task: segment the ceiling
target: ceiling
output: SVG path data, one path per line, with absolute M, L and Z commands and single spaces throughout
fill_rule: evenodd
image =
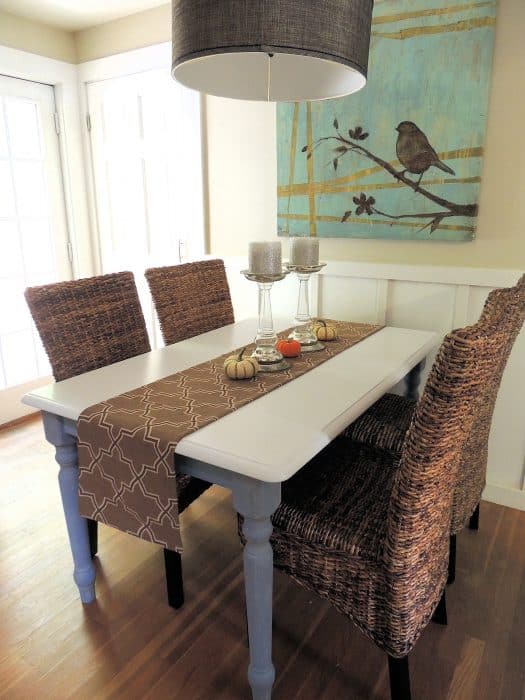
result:
M 166 0 L 0 0 L 0 10 L 46 24 L 58 27 L 70 31 L 75 31 L 123 17 L 154 7 L 167 4 Z

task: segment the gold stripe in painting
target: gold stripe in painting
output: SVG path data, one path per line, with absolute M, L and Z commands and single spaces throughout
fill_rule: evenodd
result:
M 310 236 L 315 237 L 317 234 L 317 228 L 316 224 L 317 220 L 316 213 L 315 192 L 313 187 L 314 183 L 314 167 L 313 144 L 312 110 L 311 102 L 307 102 L 306 108 L 307 112 L 306 118 L 307 124 L 307 139 L 308 151 L 311 157 L 307 159 L 307 167 L 309 208 Z
M 433 25 L 421 27 L 412 27 L 403 29 L 393 32 L 379 32 L 373 31 L 371 35 L 383 38 L 399 40 L 407 39 L 428 34 L 439 34 L 453 32 L 462 32 L 486 26 L 491 26 L 495 25 L 495 18 L 491 17 L 481 17 L 462 20 L 452 24 L 440 25 Z
M 347 193 L 376 190 L 397 189 L 408 187 L 403 183 L 399 182 L 371 183 L 364 183 L 353 185 L 340 185 L 330 182 L 321 182 L 312 184 L 302 183 L 278 187 L 278 197 L 282 197 L 303 196 L 309 195 L 313 188 L 315 195 Z M 447 178 L 421 181 L 421 186 L 452 184 L 467 184 L 480 183 L 482 179 L 478 176 L 464 178 Z
M 293 185 L 295 175 L 295 171 L 297 147 L 297 137 L 300 105 L 297 101 L 294 105 L 294 111 L 293 115 L 291 139 L 290 151 L 289 174 L 289 185 L 288 185 L 290 192 Z M 291 199 L 290 195 L 288 198 L 288 213 L 290 213 Z
M 456 13 L 484 7 L 496 7 L 496 0 L 487 0 L 480 2 L 471 2 L 467 4 L 440 8 L 433 8 L 389 15 L 379 16 L 373 18 L 372 25 L 391 23 L 420 17 L 437 16 Z
M 397 226 L 416 228 L 420 228 L 424 225 L 421 221 L 417 222 L 403 221 L 391 221 L 387 219 L 378 220 L 369 218 L 357 217 L 350 217 L 343 223 L 357 223 L 361 224 Z M 476 228 L 471 226 L 444 224 L 440 224 L 437 228 L 446 230 L 474 232 Z M 309 220 L 309 215 L 305 214 L 278 214 L 278 218 L 294 220 Z M 340 217 L 327 215 L 317 215 L 315 221 L 326 222 L 333 222 L 342 223 Z

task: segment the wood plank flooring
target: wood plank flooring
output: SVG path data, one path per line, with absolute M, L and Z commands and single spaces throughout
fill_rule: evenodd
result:
M 167 606 L 161 549 L 106 527 L 100 527 L 96 604 L 82 607 L 72 580 L 72 565 L 60 503 L 52 450 L 45 441 L 39 420 L 0 432 L 0 696 L 10 700 L 114 700 L 241 700 L 250 698 L 245 675 L 248 653 L 245 638 L 241 552 L 229 494 L 215 486 L 181 516 L 185 549 L 183 560 L 187 604 L 178 613 Z M 429 626 L 410 657 L 414 700 L 525 700 L 525 513 L 483 502 L 480 532 L 464 531 L 458 538 L 458 563 L 456 583 L 448 589 L 449 627 Z M 389 700 L 387 665 L 383 654 L 333 609 L 277 574 L 275 585 L 274 628 L 275 700 L 335 700 L 360 699 Z

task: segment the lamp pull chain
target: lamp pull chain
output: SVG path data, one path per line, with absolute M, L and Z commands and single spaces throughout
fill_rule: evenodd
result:
M 268 67 L 267 88 L 267 101 L 270 102 L 271 88 L 271 59 L 273 58 L 274 54 L 272 53 L 268 53 Z

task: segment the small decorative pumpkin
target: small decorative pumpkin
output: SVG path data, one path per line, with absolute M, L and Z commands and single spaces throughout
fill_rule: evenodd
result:
M 259 365 L 256 359 L 252 357 L 243 357 L 246 348 L 245 346 L 237 355 L 233 355 L 227 358 L 224 363 L 224 370 L 227 377 L 237 380 L 251 379 L 256 375 L 259 370 Z
M 296 339 L 290 338 L 285 339 L 280 339 L 276 344 L 276 348 L 283 356 L 288 358 L 295 357 L 299 356 L 301 352 L 301 344 Z
M 332 341 L 338 339 L 338 333 L 337 329 L 334 325 L 328 324 L 323 320 L 319 319 L 316 323 L 314 330 L 319 341 Z

